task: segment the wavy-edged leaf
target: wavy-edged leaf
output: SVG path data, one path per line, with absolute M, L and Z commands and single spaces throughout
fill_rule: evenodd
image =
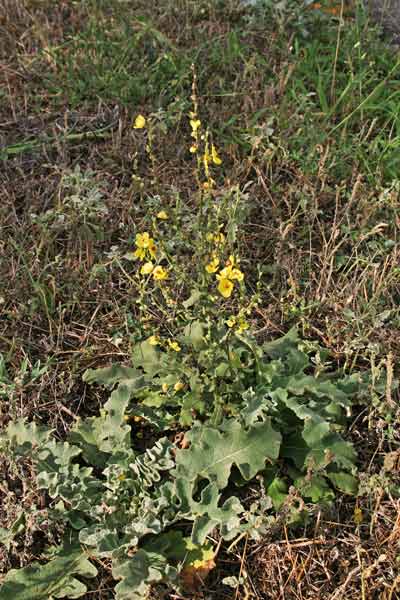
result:
M 89 561 L 84 551 L 78 546 L 71 546 L 67 545 L 60 549 L 52 560 L 44 565 L 33 563 L 29 566 L 21 569 L 9 571 L 0 590 L 0 600 L 50 600 L 54 598 L 78 598 L 84 595 L 87 590 L 86 585 L 75 577 L 79 576 L 91 578 L 97 575 L 97 569 Z
M 83 381 L 89 384 L 97 384 L 112 389 L 116 384 L 124 383 L 131 387 L 137 388 L 143 384 L 143 374 L 137 369 L 119 364 L 116 364 L 111 366 L 97 369 L 90 369 L 86 370 L 82 377 Z
M 281 440 L 281 435 L 272 428 L 270 419 L 255 424 L 246 430 L 239 421 L 232 419 L 224 423 L 223 431 L 213 428 L 199 425 L 193 428 L 186 436 L 190 444 L 190 448 L 178 451 L 176 457 L 177 475 L 193 481 L 200 477 L 216 483 L 220 489 L 226 487 L 230 474 L 232 466 L 236 466 L 247 481 L 263 469 L 267 460 L 273 461 L 278 458 Z
M 116 600 L 144 600 L 148 597 L 150 590 L 152 584 L 159 583 L 166 577 L 170 580 L 176 578 L 177 572 L 173 567 L 169 566 L 165 558 L 158 553 L 152 552 L 147 552 L 141 548 L 131 558 L 127 558 L 122 560 L 114 566 L 112 572 L 114 578 L 122 580 L 115 586 Z
M 53 430 L 45 426 L 39 425 L 34 422 L 28 423 L 23 420 L 19 420 L 14 422 L 10 422 L 7 427 L 5 433 L 0 436 L 0 445 L 9 446 L 20 455 L 25 455 L 31 453 L 34 449 L 39 448 L 48 442 L 51 436 Z
M 240 515 L 243 511 L 243 507 L 237 498 L 233 496 L 229 498 L 220 506 L 221 497 L 216 483 L 210 483 L 201 491 L 199 500 L 194 498 L 197 491 L 195 483 L 183 478 L 178 478 L 176 482 L 176 494 L 180 503 L 178 514 L 180 518 L 184 518 L 194 522 L 192 533 L 192 541 L 197 544 L 201 545 L 205 543 L 206 538 L 214 528 L 218 527 L 221 536 L 225 539 L 232 539 L 240 530 Z

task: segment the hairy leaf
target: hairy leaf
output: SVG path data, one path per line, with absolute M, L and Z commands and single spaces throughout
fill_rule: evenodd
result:
M 122 560 L 113 567 L 112 573 L 114 578 L 123 580 L 115 586 L 116 600 L 145 600 L 148 596 L 151 584 L 158 583 L 166 576 L 170 580 L 176 578 L 176 570 L 169 566 L 165 558 L 160 554 L 139 549 L 132 558 L 127 558 Z
M 79 546 L 71 546 L 67 545 L 60 549 L 53 559 L 45 565 L 34 563 L 22 569 L 9 571 L 3 584 L 0 588 L 0 600 L 50 600 L 54 598 L 78 598 L 85 594 L 87 590 L 86 586 L 74 576 L 76 575 L 91 578 L 97 574 L 97 570 L 89 561 Z
M 257 423 L 246 430 L 238 421 L 233 419 L 225 422 L 223 431 L 205 426 L 196 426 L 187 434 L 187 438 L 191 445 L 189 449 L 178 451 L 176 456 L 177 470 L 177 475 L 193 481 L 200 477 L 216 483 L 220 489 L 226 487 L 230 474 L 232 466 L 236 465 L 245 479 L 249 480 L 264 468 L 266 460 L 276 460 L 279 454 L 281 435 L 273 429 L 269 419 L 261 423 Z
M 139 387 L 143 384 L 143 376 L 141 372 L 134 368 L 124 366 L 120 364 L 116 364 L 109 367 L 94 369 L 90 369 L 86 370 L 82 378 L 84 382 L 91 384 L 95 383 L 111 389 L 118 384 L 123 383 L 132 389 Z

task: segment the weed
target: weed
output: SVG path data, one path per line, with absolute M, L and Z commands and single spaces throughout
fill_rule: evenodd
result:
M 395 592 L 397 479 L 397 371 L 399 316 L 398 61 L 369 26 L 364 11 L 324 12 L 297 2 L 179 1 L 41 3 L 0 0 L 2 69 L 1 120 L 0 341 L 3 358 L 1 412 L 7 452 L 3 462 L 1 527 L 3 571 L 18 567 L 6 577 L 24 580 L 28 565 L 32 583 L 45 576 L 43 599 L 70 589 L 107 599 L 116 585 L 140 585 L 129 569 L 133 562 L 150 575 L 142 584 L 163 595 L 167 580 L 174 588 L 200 591 L 199 577 L 207 580 L 204 595 L 219 598 L 231 593 L 222 580 L 244 599 L 254 590 L 268 598 L 339 594 L 349 598 Z M 294 409 L 345 441 L 339 447 L 349 453 L 345 481 L 359 485 L 356 499 L 331 478 L 337 466 L 328 452 L 317 466 L 288 453 L 288 430 L 304 436 L 306 422 Z M 269 421 L 271 441 L 281 436 L 278 459 L 263 449 L 242 463 L 225 464 L 228 482 L 208 464 L 209 437 L 217 448 L 254 434 Z M 332 384 L 335 396 L 360 371 L 373 377 L 367 396 L 348 394 L 345 406 L 329 406 L 319 386 Z M 135 540 L 126 523 L 112 521 L 120 511 L 102 514 L 102 506 L 126 506 L 134 527 L 154 527 L 165 518 L 158 531 L 134 532 L 140 549 L 109 546 Z M 285 341 L 280 357 L 268 355 L 269 341 L 296 326 L 303 340 Z M 110 405 L 124 391 L 123 374 L 134 387 L 138 371 L 143 383 L 128 396 L 123 417 Z M 125 433 L 120 445 L 133 460 L 122 468 L 108 438 Z M 281 385 L 291 368 L 295 377 L 312 383 L 313 391 Z M 85 532 L 85 543 L 62 548 L 62 532 Z M 19 443 L 25 434 L 38 437 L 31 461 Z M 207 492 L 221 496 L 212 515 L 203 513 Z M 114 374 L 108 385 L 84 385 L 86 381 Z M 188 487 L 188 458 L 200 471 Z M 153 521 L 142 519 L 136 500 L 152 511 Z M 113 532 L 101 547 L 96 527 Z M 47 370 L 31 381 L 31 365 Z M 28 365 L 21 384 L 19 373 L 27 355 Z M 25 418 L 23 426 L 10 423 L 13 416 Z M 197 531 L 207 531 L 207 540 L 196 540 Z M 255 406 L 254 423 L 243 422 Z M 64 482 L 73 476 L 76 494 Z M 178 494 L 165 502 L 166 489 Z M 111 461 L 108 466 L 94 464 L 95 459 Z M 44 552 L 57 547 L 51 560 Z M 93 493 L 97 501 L 83 503 Z

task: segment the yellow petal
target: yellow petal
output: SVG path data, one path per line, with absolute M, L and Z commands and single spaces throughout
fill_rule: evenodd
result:
M 201 121 L 197 119 L 196 120 L 192 119 L 191 118 L 190 123 L 191 127 L 193 131 L 194 132 L 198 131 L 197 130 L 201 125 Z
M 150 345 L 155 346 L 159 344 L 159 339 L 154 335 L 153 335 L 149 337 L 147 341 L 148 341 Z
M 154 266 L 152 262 L 147 262 L 143 264 L 140 270 L 140 273 L 143 275 L 148 275 L 152 273 Z
M 219 259 L 216 257 L 208 263 L 205 268 L 206 268 L 206 271 L 211 274 L 216 272 L 218 268 L 219 264 Z
M 182 349 L 181 348 L 177 342 L 175 341 L 168 340 L 168 344 L 170 348 L 176 352 L 178 352 Z
M 218 288 L 217 288 L 220 293 L 224 298 L 228 298 L 231 296 L 233 289 L 234 285 L 231 281 L 227 279 L 221 278 L 219 281 Z
M 134 253 L 135 258 L 140 259 L 138 260 L 143 260 L 145 256 L 145 250 L 141 248 L 137 248 Z
M 215 147 L 214 144 L 212 144 L 211 149 L 212 160 L 214 164 L 218 165 L 222 164 L 222 161 L 218 155 Z
M 230 277 L 232 280 L 236 280 L 240 282 L 243 281 L 244 277 L 244 276 L 243 272 L 236 268 L 232 268 L 234 269 L 231 269 Z
M 156 216 L 158 217 L 156 218 L 163 220 L 167 220 L 168 218 L 168 214 L 163 210 L 159 211 Z
M 133 127 L 135 129 L 140 129 L 144 128 L 146 124 L 146 120 L 144 116 L 140 114 L 136 117 Z
M 231 279 L 232 267 L 230 266 L 228 266 L 222 269 L 217 277 L 219 279 Z
M 167 270 L 165 270 L 162 266 L 158 265 L 160 266 L 155 267 L 152 274 L 154 279 L 159 281 L 164 280 L 167 278 L 168 274 Z
M 156 257 L 156 246 L 153 240 L 151 240 L 150 244 L 149 242 L 148 250 L 150 255 L 152 259 L 155 259 Z

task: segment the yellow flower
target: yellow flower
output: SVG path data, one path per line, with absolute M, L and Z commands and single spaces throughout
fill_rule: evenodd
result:
M 222 161 L 218 155 L 215 147 L 213 143 L 211 147 L 211 152 L 212 160 L 215 165 L 218 165 L 222 164 Z
M 220 262 L 218 258 L 214 253 L 211 261 L 207 264 L 205 268 L 208 273 L 214 273 L 218 270 L 219 262 Z
M 239 334 L 241 333 L 249 328 L 249 324 L 243 319 L 239 321 L 239 328 L 238 326 L 237 331 Z
M 153 239 L 152 239 L 147 231 L 143 233 L 138 233 L 136 236 L 135 242 L 137 249 L 134 254 L 136 258 L 143 260 L 146 255 L 146 250 L 150 254 L 151 258 L 155 259 L 156 253 L 156 246 Z
M 231 279 L 232 267 L 230 266 L 228 266 L 220 270 L 220 275 L 222 278 Z
M 151 257 L 151 258 L 155 259 L 156 255 L 156 246 L 154 242 L 155 241 L 151 239 L 149 243 L 148 250 Z
M 154 266 L 152 262 L 147 262 L 143 264 L 140 270 L 140 273 L 143 275 L 148 275 L 152 273 Z
M 138 260 L 142 260 L 144 259 L 146 254 L 146 250 L 142 248 L 137 248 L 134 253 L 135 258 L 140 259 Z
M 220 272 L 221 277 L 232 280 L 236 280 L 240 282 L 244 280 L 244 275 L 242 271 L 235 266 L 235 257 L 231 254 L 225 266 Z
M 160 280 L 158 281 L 164 280 L 166 279 L 168 275 L 168 271 L 163 268 L 161 265 L 155 267 L 152 274 L 153 274 L 154 281 L 155 280 Z
M 236 322 L 236 321 L 235 317 L 230 317 L 226 322 L 226 323 L 229 328 L 235 327 L 234 326 Z
M 170 348 L 176 352 L 178 352 L 182 349 L 181 348 L 177 342 L 175 341 L 168 340 L 168 344 Z
M 158 217 L 156 218 L 163 220 L 167 220 L 169 218 L 167 212 L 163 210 L 159 211 L 156 216 Z
M 146 120 L 144 116 L 140 114 L 136 117 L 133 127 L 135 129 L 142 129 L 144 128 L 146 124 Z
M 195 138 L 197 138 L 197 131 L 201 125 L 201 121 L 198 119 L 192 119 L 191 118 L 190 123 L 192 130 L 191 136 Z
M 210 242 L 215 242 L 216 245 L 223 244 L 225 241 L 225 236 L 222 232 L 214 233 L 209 232 L 206 236 L 207 241 Z
M 122 473 L 118 476 L 118 480 L 120 481 L 124 481 L 126 478 L 126 474 Z
M 223 277 L 221 277 L 217 276 L 219 280 L 218 288 L 217 288 L 220 293 L 224 298 L 228 298 L 231 296 L 233 289 L 234 285 L 233 284 L 230 280 Z
M 239 282 L 243 281 L 244 277 L 244 275 L 242 271 L 241 271 L 237 268 L 233 268 L 232 270 L 231 268 L 230 279 L 239 281 Z
M 145 233 L 139 233 L 136 235 L 135 242 L 137 247 L 140 248 L 147 248 L 151 239 L 148 232 L 143 232 Z
M 163 383 L 162 386 L 162 392 L 166 394 L 168 390 L 168 385 L 167 383 Z
M 192 154 L 196 153 L 198 149 L 197 144 L 196 146 L 195 144 L 191 146 L 189 150 Z
M 156 346 L 160 343 L 158 337 L 154 335 L 153 335 L 149 337 L 147 341 L 148 341 L 150 345 L 155 346 Z
M 177 381 L 174 386 L 174 390 L 177 392 L 181 391 L 184 387 L 184 383 L 180 381 Z

